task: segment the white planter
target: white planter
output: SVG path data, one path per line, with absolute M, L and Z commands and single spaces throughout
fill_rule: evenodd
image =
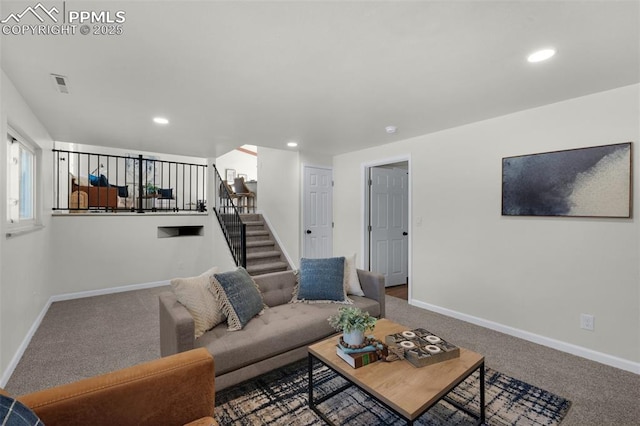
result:
M 343 339 L 346 344 L 353 346 L 361 345 L 364 341 L 364 332 L 359 330 L 353 330 L 350 332 L 344 332 L 343 335 Z

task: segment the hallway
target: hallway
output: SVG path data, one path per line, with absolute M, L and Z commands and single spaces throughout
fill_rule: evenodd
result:
M 385 293 L 386 295 L 396 297 L 404 300 L 408 300 L 408 287 L 407 283 L 402 285 L 393 286 L 385 288 Z

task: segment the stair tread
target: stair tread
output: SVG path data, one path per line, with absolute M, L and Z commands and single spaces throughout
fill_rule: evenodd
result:
M 247 247 L 260 247 L 272 245 L 275 245 L 275 242 L 272 240 L 259 240 L 257 241 L 247 241 L 246 244 Z
M 250 274 L 260 272 L 269 271 L 273 270 L 274 271 L 285 269 L 287 268 L 287 264 L 283 262 L 272 262 L 274 263 L 269 263 L 252 266 L 247 266 L 246 270 Z
M 243 223 L 246 227 L 246 238 L 247 258 L 248 263 L 246 269 L 250 275 L 260 275 L 273 272 L 285 271 L 291 268 L 286 261 L 281 261 L 284 257 L 277 244 L 274 240 L 266 222 L 261 214 L 252 213 L 244 213 L 239 215 Z
M 257 214 L 240 214 L 240 218 L 244 221 L 242 222 L 249 221 L 255 221 L 262 220 L 262 216 Z
M 278 251 L 261 251 L 263 252 L 248 253 L 247 256 L 247 260 L 256 259 L 260 259 L 272 257 L 278 257 L 282 254 Z

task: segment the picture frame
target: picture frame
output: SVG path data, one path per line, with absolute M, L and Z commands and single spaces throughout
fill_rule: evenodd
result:
M 630 218 L 632 210 L 632 142 L 508 157 L 502 158 L 502 216 L 552 216 Z
M 231 184 L 234 182 L 236 175 L 236 170 L 234 169 L 225 169 L 225 171 L 226 181 Z

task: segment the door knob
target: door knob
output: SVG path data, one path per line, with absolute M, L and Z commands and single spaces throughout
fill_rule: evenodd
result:
M 306 230 L 306 234 L 310 234 L 313 232 L 310 230 Z
M 409 234 L 407 232 L 403 232 L 403 236 L 407 236 Z

